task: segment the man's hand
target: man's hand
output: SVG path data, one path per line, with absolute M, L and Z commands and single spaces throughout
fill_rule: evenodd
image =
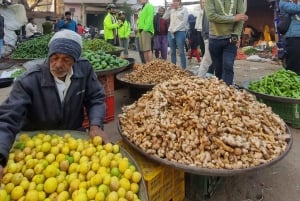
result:
M 235 17 L 235 21 L 247 21 L 248 20 L 248 16 L 244 14 L 236 14 Z
M 90 137 L 92 138 L 96 136 L 101 136 L 104 143 L 107 143 L 111 141 L 107 133 L 106 133 L 98 126 L 91 126 L 89 132 Z
M 0 189 L 1 187 L 3 174 L 3 168 L 1 164 L 0 167 Z

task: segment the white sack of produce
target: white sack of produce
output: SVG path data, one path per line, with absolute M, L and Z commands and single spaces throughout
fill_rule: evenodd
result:
M 199 78 L 194 77 L 184 77 L 171 80 L 157 84 L 154 88 L 132 104 L 122 108 L 123 112 L 119 116 L 122 135 L 126 137 L 146 153 L 174 162 L 190 166 L 197 166 L 202 168 L 225 169 L 238 169 L 255 167 L 268 162 L 277 158 L 285 151 L 288 145 L 287 140 L 291 136 L 286 133 L 286 126 L 283 120 L 279 116 L 272 112 L 271 108 L 257 101 L 254 96 L 244 90 L 238 90 L 233 87 L 228 87 L 224 82 L 214 78 L 208 80 Z

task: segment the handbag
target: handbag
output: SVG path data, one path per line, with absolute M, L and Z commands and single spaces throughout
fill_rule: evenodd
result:
M 291 15 L 289 14 L 281 14 L 279 17 L 279 22 L 277 26 L 277 29 L 278 33 L 283 34 L 284 34 L 288 31 L 291 21 Z

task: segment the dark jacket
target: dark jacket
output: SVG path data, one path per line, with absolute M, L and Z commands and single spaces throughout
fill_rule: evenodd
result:
M 0 39 L 3 39 L 4 37 L 4 17 L 0 15 Z
M 81 127 L 84 116 L 84 106 L 86 107 L 88 114 L 90 125 L 97 125 L 102 127 L 106 109 L 105 100 L 105 93 L 98 80 L 96 75 L 92 69 L 91 65 L 87 60 L 79 59 L 73 66 L 73 74 L 71 78 L 71 84 L 66 95 L 63 104 L 60 100 L 54 79 L 50 71 L 47 63 L 42 64 L 35 67 L 15 81 L 10 95 L 0 107 L 0 153 L 7 158 L 12 145 L 15 139 L 16 134 L 22 130 L 51 130 L 55 129 L 70 130 L 75 130 Z

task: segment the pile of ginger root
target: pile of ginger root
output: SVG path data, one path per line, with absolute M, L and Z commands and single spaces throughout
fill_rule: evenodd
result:
M 287 132 L 286 126 L 284 122 L 279 116 L 272 112 L 271 108 L 262 103 L 258 102 L 253 95 L 244 90 L 239 90 L 231 86 L 227 86 L 224 82 L 217 79 L 218 78 L 203 79 L 193 76 L 188 77 L 174 78 L 156 85 L 152 90 L 146 93 L 139 99 L 132 104 L 122 108 L 122 112 L 119 116 L 121 134 L 146 153 L 173 162 L 185 165 L 216 169 L 238 169 L 254 167 L 268 162 L 278 157 L 286 150 L 290 136 Z

